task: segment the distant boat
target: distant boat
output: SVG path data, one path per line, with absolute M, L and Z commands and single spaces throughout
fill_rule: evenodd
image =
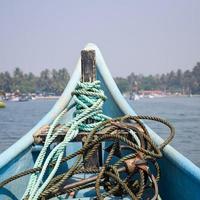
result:
M 0 108 L 5 108 L 6 106 L 5 102 L 0 100 Z
M 30 99 L 32 100 L 36 100 L 36 97 L 31 96 Z
M 129 98 L 131 100 L 135 100 L 133 101 L 138 100 L 141 98 L 137 93 L 136 93 L 132 93 Z
M 155 97 L 152 95 L 148 95 L 148 98 L 153 99 Z
M 19 97 L 19 102 L 25 102 L 30 100 L 30 97 L 25 95 L 23 95 Z
M 72 105 L 73 101 L 71 97 L 71 94 L 75 89 L 81 77 L 81 60 L 79 60 L 76 68 L 65 90 L 60 98 L 46 116 L 24 136 L 0 155 L 0 182 L 5 180 L 11 176 L 15 175 L 28 169 L 32 169 L 40 151 L 42 145 L 38 145 L 34 143 L 33 134 L 41 128 L 41 127 L 46 126 L 52 123 L 66 107 Z M 163 157 L 159 160 L 159 164 L 161 172 L 161 178 L 159 182 L 159 193 L 162 199 L 163 200 L 175 200 L 179 199 L 188 200 L 200 200 L 200 169 L 189 160 L 169 145 L 164 148 Z M 102 90 L 104 91 L 106 96 L 108 97 L 103 108 L 103 113 L 112 117 L 119 117 L 125 114 L 130 115 L 136 115 L 136 113 L 130 106 L 124 98 L 117 87 L 111 75 L 99 50 L 94 44 L 88 44 L 86 49 L 95 50 L 96 54 L 96 72 L 97 80 L 101 81 Z M 22 177 L 0 188 L 0 200 L 17 200 L 21 199 L 24 192 L 27 187 L 29 177 Z M 95 194 L 87 187 L 80 192 L 68 193 L 64 199 L 92 200 Z M 163 143 L 163 139 L 146 125 L 153 142 L 158 146 Z M 71 142 L 65 153 L 69 154 L 77 151 L 84 141 L 80 142 Z M 84 177 L 78 174 L 73 181 L 84 181 L 85 176 L 90 178 L 91 174 L 84 174 Z M 125 195 L 123 196 L 111 196 L 109 200 L 122 199 L 131 199 L 130 196 Z M 73 160 L 73 162 L 63 164 L 64 166 L 59 169 L 61 173 L 74 163 L 77 160 Z M 71 112 L 65 114 L 65 121 L 60 123 L 71 120 L 73 116 Z M 108 156 L 103 146 L 102 151 L 103 159 Z M 120 188 L 122 187 L 111 178 L 111 183 Z M 51 173 L 51 169 L 46 169 L 45 174 Z M 31 113 L 25 113 L 24 116 L 31 115 Z M 142 166 L 145 162 L 137 163 Z M 112 190 L 112 184 L 108 191 L 108 192 Z M 145 182 L 149 181 L 146 175 Z M 132 162 L 132 168 L 135 169 L 134 165 Z M 115 169 L 110 168 L 112 173 Z M 122 186 L 125 182 L 121 182 Z M 142 198 L 134 198 L 138 200 Z
M 5 97 L 5 93 L 1 91 L 0 92 L 0 108 L 5 108 L 6 106 L 5 101 L 4 103 Z
M 140 98 L 140 96 L 136 94 L 134 94 L 132 98 L 134 100 L 139 100 Z

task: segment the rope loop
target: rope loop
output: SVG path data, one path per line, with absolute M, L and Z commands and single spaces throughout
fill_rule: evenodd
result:
M 40 173 L 35 173 L 31 175 L 27 188 L 22 198 L 23 200 L 28 196 L 28 200 L 37 200 L 40 195 L 47 186 L 58 170 L 67 144 L 74 138 L 75 138 L 80 131 L 84 131 L 89 132 L 91 131 L 102 122 L 110 118 L 103 114 L 102 110 L 104 101 L 107 99 L 102 89 L 101 91 L 100 81 L 95 81 L 93 82 L 79 82 L 74 92 L 71 93 L 75 102 L 73 105 L 68 108 L 63 109 L 63 110 L 56 118 L 50 126 L 44 145 L 34 165 L 34 168 L 42 167 Z M 63 141 L 60 143 L 47 155 L 47 150 L 50 145 L 63 130 L 65 127 L 70 127 Z M 58 130 L 54 131 L 56 127 L 62 119 L 66 112 L 73 108 L 75 106 L 75 111 L 73 115 L 73 119 L 69 122 L 67 122 L 61 126 Z M 56 162 L 52 170 L 49 175 L 45 176 L 47 168 L 48 168 L 51 162 Z

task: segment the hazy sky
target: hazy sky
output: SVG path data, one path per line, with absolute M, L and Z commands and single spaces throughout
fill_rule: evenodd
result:
M 45 0 L 0 0 L 0 71 L 12 71 L 17 66 L 21 68 L 26 72 L 30 71 L 37 73 L 46 68 L 59 68 L 66 67 L 71 74 L 75 66 L 81 50 L 88 42 L 96 43 L 99 47 L 110 69 L 113 76 L 127 76 L 130 72 L 148 74 L 153 74 L 167 72 L 180 68 L 184 70 L 192 68 L 200 58 L 200 0 L 159 0 L 138 0 L 78 0 Z

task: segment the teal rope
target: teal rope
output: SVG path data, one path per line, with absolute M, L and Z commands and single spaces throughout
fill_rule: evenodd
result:
M 58 169 L 62 158 L 64 154 L 65 147 L 72 139 L 76 137 L 79 131 L 91 131 L 103 121 L 110 118 L 102 113 L 103 102 L 107 99 L 100 87 L 100 81 L 96 81 L 91 83 L 87 82 L 83 83 L 79 82 L 75 90 L 72 94 L 75 102 L 70 108 L 65 108 L 56 118 L 50 126 L 44 145 L 34 165 L 34 169 L 35 168 L 43 166 L 43 167 L 40 173 L 35 173 L 31 175 L 27 188 L 22 198 L 23 199 L 29 195 L 29 200 L 37 200 L 39 196 L 46 187 L 50 181 L 54 176 Z M 49 154 L 45 161 L 44 159 L 47 153 L 47 150 L 50 145 L 55 139 L 66 127 L 70 127 L 63 141 L 56 146 Z M 75 106 L 76 109 L 73 118 L 70 122 L 66 122 L 62 127 L 55 132 L 55 128 L 59 123 L 62 119 L 65 113 Z M 43 182 L 43 179 L 47 169 L 51 161 L 57 161 L 51 172 Z

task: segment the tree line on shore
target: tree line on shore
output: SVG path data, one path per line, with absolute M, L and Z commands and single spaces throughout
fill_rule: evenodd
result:
M 68 82 L 70 77 L 68 72 L 67 69 L 63 68 L 58 70 L 54 69 L 50 71 L 50 70 L 46 69 L 42 71 L 41 72 L 39 76 L 37 76 L 30 72 L 31 73 L 24 73 L 20 68 L 16 68 L 12 74 L 6 71 L 7 72 L 1 72 L 0 75 L 0 90 L 1 90 L 8 93 L 10 92 L 14 92 L 18 91 L 21 93 L 40 93 L 47 94 L 52 93 L 56 95 L 60 95 L 62 93 Z
M 145 76 L 140 74 L 138 75 L 132 73 L 125 78 L 121 77 L 116 77 L 115 80 L 119 88 L 123 92 L 132 92 L 136 85 L 138 90 L 159 90 L 172 93 L 176 92 L 188 94 L 200 94 L 200 63 L 198 62 L 194 68 L 190 70 L 183 71 L 179 69 L 176 72 L 172 71 L 171 72 L 159 75 L 151 75 Z M 53 93 L 56 95 L 60 95 L 66 86 L 69 80 L 70 76 L 66 68 L 56 70 L 56 69 L 51 70 L 45 69 L 37 76 L 32 73 L 24 73 L 20 68 L 16 68 L 12 74 L 8 72 L 0 72 L 0 90 L 7 92 L 14 92 L 18 90 L 22 93 Z
M 122 92 L 133 92 L 134 88 L 137 86 L 138 90 L 160 90 L 166 92 L 176 93 L 176 92 L 184 94 L 200 94 L 200 62 L 198 62 L 195 67 L 194 66 L 192 70 L 181 71 L 183 70 L 179 69 L 175 72 L 176 71 L 171 71 L 171 72 L 159 75 L 160 74 L 154 75 L 150 75 L 146 76 L 142 75 L 137 75 L 133 73 L 132 73 L 128 76 L 125 78 L 120 77 L 116 77 L 115 80 L 119 88 Z

